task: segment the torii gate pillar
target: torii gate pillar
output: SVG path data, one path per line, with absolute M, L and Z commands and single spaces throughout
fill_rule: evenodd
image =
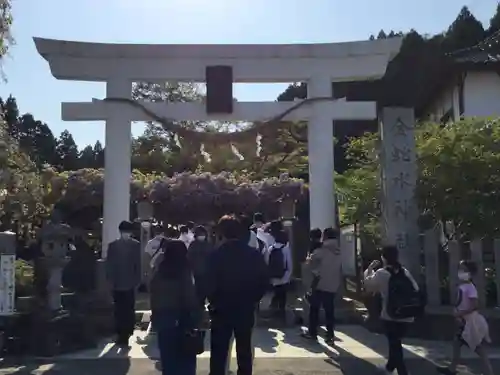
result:
M 334 156 L 333 121 L 328 110 L 329 102 L 317 102 L 313 104 L 312 113 L 308 125 L 308 145 L 309 179 L 310 223 L 310 228 L 318 228 L 322 230 L 328 227 L 334 227 L 336 223 L 335 194 L 334 179 Z M 332 97 L 332 83 L 329 77 L 316 76 L 308 81 L 307 88 L 307 94 L 309 98 L 320 97 Z
M 111 111 L 110 116 L 105 121 L 105 162 L 103 212 L 103 224 L 102 233 L 103 239 L 102 258 L 106 258 L 107 252 L 107 244 L 118 238 L 118 226 L 121 221 L 130 219 L 130 202 L 131 164 L 131 122 L 128 114 L 123 111 Z M 118 78 L 106 82 L 106 97 L 123 98 L 131 98 L 132 82 L 124 78 Z

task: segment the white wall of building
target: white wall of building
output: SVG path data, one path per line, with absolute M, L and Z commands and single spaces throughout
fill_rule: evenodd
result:
M 440 121 L 443 116 L 451 109 L 454 115 L 454 118 L 458 118 L 459 114 L 458 85 L 449 85 L 438 95 L 436 97 L 429 107 L 427 113 L 430 121 Z
M 467 75 L 464 88 L 464 110 L 466 116 L 500 116 L 500 76 L 494 72 L 472 72 Z
M 464 84 L 464 116 L 469 117 L 477 116 L 481 117 L 500 116 L 500 77 L 496 72 L 468 72 Z M 451 84 L 438 95 L 427 111 L 427 114 L 430 120 L 438 121 L 452 108 L 454 119 L 458 119 L 460 115 L 459 110 L 459 83 Z

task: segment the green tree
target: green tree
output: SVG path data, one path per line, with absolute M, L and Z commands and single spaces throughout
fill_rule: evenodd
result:
M 48 125 L 40 121 L 34 119 L 31 114 L 25 114 L 19 118 L 17 135 L 20 147 L 28 154 L 32 161 L 34 161 L 38 168 L 41 168 L 43 165 L 48 164 L 58 166 L 60 162 L 60 159 L 56 151 L 57 141 L 54 136 Z
M 42 202 L 43 193 L 37 168 L 26 153 L 19 148 L 17 141 L 8 134 L 7 124 L 2 120 L 0 123 L 0 169 L 3 173 L 0 173 L 0 220 L 3 230 L 8 229 L 12 229 L 12 225 L 16 222 L 24 223 L 31 222 L 34 218 L 47 212 Z
M 100 141 L 96 141 L 94 145 L 93 150 L 95 162 L 95 168 L 104 168 L 104 149 Z
M 92 146 L 91 145 L 87 145 L 86 147 L 81 150 L 79 157 L 79 163 L 80 167 L 85 168 L 95 168 L 95 159 L 94 150 Z
M 10 136 L 16 139 L 19 139 L 19 134 L 18 136 L 19 128 L 19 119 L 20 113 L 18 108 L 16 99 L 10 95 L 5 102 L 0 98 L 0 105 L 4 120 L 5 120 L 8 132 Z
M 444 51 L 449 52 L 472 46 L 483 40 L 485 36 L 485 31 L 481 22 L 475 18 L 468 8 L 469 7 L 464 6 L 455 20 L 448 29 L 445 34 L 445 38 L 443 42 Z
M 4 120 L 5 120 L 8 134 L 14 139 L 18 141 L 21 149 L 28 154 L 32 161 L 34 161 L 38 168 L 42 168 L 43 165 L 48 164 L 58 166 L 59 160 L 56 151 L 57 142 L 53 134 L 47 124 L 37 120 L 32 115 L 28 113 L 21 116 L 15 98 L 10 96 L 4 103 L 0 98 L 0 104 Z
M 492 18 L 491 18 L 489 23 L 489 27 L 486 32 L 487 36 L 490 36 L 496 32 L 500 31 L 500 3 L 498 3 L 496 9 L 495 13 Z
M 14 40 L 11 34 L 11 28 L 13 19 L 12 14 L 12 9 L 11 0 L 1 0 L 0 3 L 0 59 L 4 57 L 8 53 L 9 49 L 14 42 Z
M 445 128 L 440 124 L 422 124 L 417 128 L 416 135 L 419 173 L 417 188 L 417 197 L 420 210 L 420 224 L 423 231 L 438 222 L 453 221 L 459 237 L 465 239 L 497 236 L 500 231 L 500 225 L 496 219 L 500 213 L 500 196 L 497 192 L 500 188 L 500 128 L 497 120 L 479 119 L 470 119 L 448 124 Z M 342 198 L 342 213 L 346 221 L 359 221 L 376 228 L 380 217 L 380 174 L 378 154 L 379 136 L 373 133 L 350 141 L 348 148 L 348 155 L 353 161 L 353 168 L 337 178 L 337 182 Z
M 79 161 L 79 151 L 73 137 L 69 131 L 64 130 L 57 141 L 57 145 L 56 150 L 58 156 L 61 162 L 61 166 L 63 170 L 76 170 L 80 168 Z
M 144 134 L 133 141 L 132 148 L 133 155 L 132 164 L 134 168 L 138 168 L 147 172 L 163 172 L 168 174 L 185 171 L 194 171 L 198 163 L 198 155 L 186 146 L 180 149 L 176 144 L 174 134 L 166 129 L 162 124 L 154 122 L 148 122 Z M 204 97 L 202 91 L 198 85 L 191 83 L 173 83 L 169 82 L 161 83 L 152 83 L 143 82 L 134 84 L 132 97 L 136 100 L 143 100 L 155 102 L 191 102 L 202 101 Z M 184 121 L 179 121 L 172 124 L 190 128 L 198 128 L 202 125 L 198 122 Z

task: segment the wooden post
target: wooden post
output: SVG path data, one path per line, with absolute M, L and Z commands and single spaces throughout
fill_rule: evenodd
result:
M 457 299 L 458 269 L 459 264 L 461 257 L 461 252 L 460 245 L 457 240 L 449 241 L 448 247 L 449 255 L 449 267 L 450 299 L 450 303 L 453 304 L 455 303 Z
M 471 258 L 476 264 L 478 272 L 477 273 L 473 280 L 476 286 L 478 291 L 479 307 L 483 309 L 486 305 L 485 279 L 485 273 L 483 257 L 483 251 L 482 240 L 475 240 L 471 242 L 470 248 L 471 254 Z
M 438 237 L 435 229 L 431 229 L 425 233 L 424 242 L 425 270 L 425 277 L 427 297 L 427 304 L 431 307 L 438 307 L 441 303 L 440 287 L 439 266 L 439 254 Z

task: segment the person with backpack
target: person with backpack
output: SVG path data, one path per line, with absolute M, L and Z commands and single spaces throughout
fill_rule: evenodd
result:
M 421 312 L 423 308 L 418 285 L 410 272 L 399 263 L 399 254 L 397 246 L 384 246 L 382 250 L 381 258 L 382 262 L 382 268 L 380 261 L 376 260 L 371 263 L 364 273 L 364 286 L 367 292 L 380 293 L 382 301 L 382 308 L 380 317 L 384 324 L 386 337 L 388 341 L 389 353 L 387 364 L 381 369 L 389 374 L 397 370 L 398 375 L 407 375 L 408 373 L 404 360 L 403 353 L 402 340 L 405 336 L 408 327 Z
M 158 347 L 160 354 L 161 370 L 163 375 L 179 374 L 186 375 L 196 375 L 196 357 L 203 342 L 200 329 L 202 324 L 203 314 L 199 304 L 194 283 L 194 278 L 189 263 L 185 244 L 179 240 L 169 240 L 166 244 L 165 250 L 162 252 L 150 284 L 151 309 L 154 316 L 158 339 Z M 198 337 L 198 342 L 194 342 L 193 337 Z
M 271 282 L 273 293 L 271 305 L 275 308 L 276 317 L 286 323 L 286 312 L 287 294 L 293 270 L 292 256 L 290 246 L 289 248 L 287 233 L 283 230 L 274 232 L 274 244 L 269 247 L 265 254 L 264 258 L 268 266 L 269 277 L 271 278 Z
M 309 258 L 309 271 L 312 275 L 312 281 L 310 286 L 310 290 L 306 297 L 309 303 L 309 318 L 308 331 L 302 335 L 308 339 L 317 340 L 317 332 L 319 324 L 319 313 L 322 306 L 325 312 L 326 327 L 327 332 L 325 341 L 329 344 L 333 344 L 334 340 L 335 308 L 335 300 L 338 290 L 342 284 L 342 261 L 339 244 L 339 231 L 333 228 L 328 228 L 323 231 L 323 240 L 320 247 L 316 248 Z

